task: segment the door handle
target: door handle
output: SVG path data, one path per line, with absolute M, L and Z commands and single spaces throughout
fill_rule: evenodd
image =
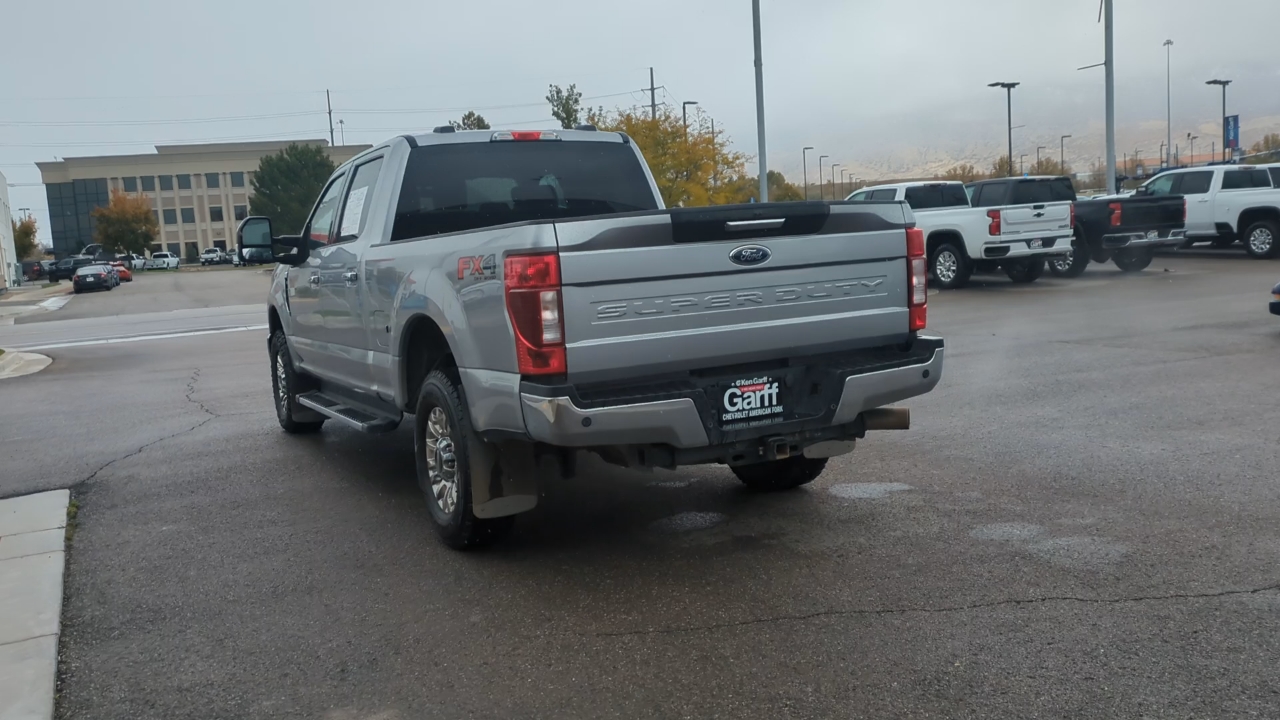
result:
M 342 277 L 347 286 L 351 286 L 355 285 L 357 281 L 358 277 L 358 273 L 355 271 L 350 271 L 342 274 Z
M 308 281 L 310 285 L 314 286 L 318 286 L 320 283 L 320 277 L 317 273 L 309 276 Z

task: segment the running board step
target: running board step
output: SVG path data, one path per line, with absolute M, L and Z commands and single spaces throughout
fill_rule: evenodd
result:
M 296 396 L 298 404 L 366 433 L 383 433 L 395 430 L 400 425 L 401 416 L 393 417 L 373 413 L 365 409 L 357 408 L 345 404 L 318 391 L 307 392 Z

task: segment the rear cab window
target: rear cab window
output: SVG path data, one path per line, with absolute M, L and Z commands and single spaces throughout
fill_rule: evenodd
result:
M 1071 182 L 1068 178 L 1029 179 L 1018 180 L 1014 182 L 1009 205 L 1040 204 L 1055 202 L 1074 202 L 1076 198 Z
M 1225 191 L 1251 189 L 1268 188 L 1272 187 L 1271 178 L 1265 169 L 1240 169 L 1224 171 L 1221 189 Z
M 920 210 L 953 207 L 968 207 L 970 203 L 963 186 L 956 184 L 929 184 L 931 185 L 916 186 L 907 188 L 905 192 L 905 200 L 913 210 Z
M 391 237 L 392 241 L 478 229 L 519 222 L 564 219 L 658 209 L 658 201 L 634 150 L 627 144 L 596 141 L 504 141 L 427 145 L 411 150 L 406 167 Z
M 1008 182 L 990 182 L 973 185 L 969 185 L 965 189 L 971 194 L 973 207 L 997 207 L 1007 204 L 1005 200 L 1008 186 Z

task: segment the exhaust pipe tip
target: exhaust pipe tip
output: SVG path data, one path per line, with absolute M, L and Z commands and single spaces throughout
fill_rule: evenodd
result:
M 869 431 L 890 430 L 905 430 L 910 429 L 910 408 L 876 408 L 862 413 L 863 420 L 865 429 Z

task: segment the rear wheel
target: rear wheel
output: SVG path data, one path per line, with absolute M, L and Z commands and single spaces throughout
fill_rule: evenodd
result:
M 936 248 L 930 261 L 930 271 L 939 287 L 943 289 L 956 289 L 964 286 L 968 283 L 972 270 L 971 263 L 962 250 L 952 243 L 943 243 Z
M 310 381 L 296 372 L 293 366 L 284 332 L 277 330 L 271 337 L 269 345 L 272 370 L 272 381 L 275 405 L 279 424 L 288 433 L 297 434 L 313 433 L 321 430 L 324 420 L 303 422 L 294 419 L 293 414 L 298 394 L 312 389 Z
M 1024 260 L 1011 261 L 1005 265 L 1004 269 L 1009 279 L 1015 283 L 1024 284 L 1033 282 L 1043 275 L 1045 267 L 1045 261 L 1040 258 L 1032 258 Z
M 732 471 L 744 485 L 756 492 L 773 492 L 789 490 L 811 482 L 821 474 L 827 464 L 827 458 L 817 459 L 797 456 L 790 458 L 749 465 L 731 467 Z
M 1153 253 L 1150 249 L 1138 250 L 1132 250 L 1126 249 L 1117 252 L 1113 259 L 1118 268 L 1126 273 L 1142 271 L 1150 265 L 1153 259 Z
M 1243 235 L 1244 246 L 1247 253 L 1254 258 L 1270 258 L 1275 256 L 1280 247 L 1277 243 L 1277 234 L 1280 234 L 1280 229 L 1273 220 L 1261 220 L 1250 225 Z
M 1055 277 L 1068 278 L 1079 277 L 1086 269 L 1090 262 L 1089 251 L 1083 240 L 1078 237 L 1073 238 L 1070 250 L 1067 255 L 1054 258 L 1048 262 L 1048 269 Z

